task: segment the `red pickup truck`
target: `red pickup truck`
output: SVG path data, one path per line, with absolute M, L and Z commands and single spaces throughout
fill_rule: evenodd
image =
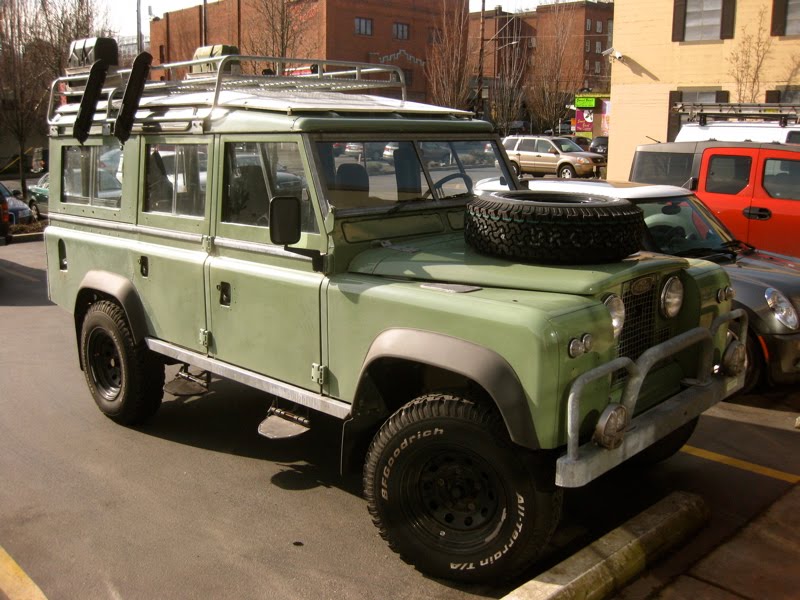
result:
M 638 146 L 633 161 L 630 177 L 631 182 L 678 185 L 694 190 L 703 203 L 713 210 L 737 238 L 760 249 L 791 256 L 800 256 L 800 146 L 749 142 L 702 141 L 698 142 L 673 142 Z

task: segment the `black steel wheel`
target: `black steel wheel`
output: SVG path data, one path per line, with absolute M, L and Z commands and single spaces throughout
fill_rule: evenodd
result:
M 422 571 L 434 576 L 470 582 L 491 581 L 513 577 L 532 563 L 546 545 L 559 519 L 562 495 L 555 486 L 540 485 L 530 453 L 511 445 L 499 414 L 494 409 L 451 395 L 433 394 L 420 397 L 403 407 L 386 422 L 374 439 L 365 464 L 364 487 L 370 513 L 382 536 L 402 558 Z
M 165 376 L 163 363 L 142 343 L 136 344 L 127 322 L 125 314 L 121 307 L 111 301 L 99 301 L 90 307 L 82 324 L 80 344 L 81 361 L 88 387 L 97 405 L 104 414 L 120 424 L 129 425 L 141 423 L 153 415 L 161 404 Z
M 465 241 L 480 253 L 524 261 L 554 264 L 593 264 L 615 262 L 639 250 L 644 224 L 642 210 L 626 200 L 590 194 L 527 191 L 504 191 L 483 195 L 468 203 L 465 218 Z

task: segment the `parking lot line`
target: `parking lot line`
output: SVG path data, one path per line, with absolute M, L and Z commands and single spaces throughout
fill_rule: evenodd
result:
M 35 283 L 39 281 L 37 278 L 18 272 L 17 271 L 0 267 L 0 272 L 1 272 L 30 281 Z
M 800 476 L 784 472 L 741 460 L 688 445 L 684 445 L 681 451 L 694 456 L 716 462 L 769 477 L 794 484 L 800 482 Z
M 47 600 L 40 588 L 35 584 L 5 550 L 0 545 L 0 596 L 13 600 Z

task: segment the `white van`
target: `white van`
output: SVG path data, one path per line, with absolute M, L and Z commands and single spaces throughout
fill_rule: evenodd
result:
M 777 122 L 757 121 L 709 121 L 705 125 L 695 122 L 684 124 L 675 138 L 675 142 L 692 141 L 722 141 L 741 142 L 748 141 L 766 143 L 781 143 L 800 144 L 800 125 L 795 124 L 782 126 Z

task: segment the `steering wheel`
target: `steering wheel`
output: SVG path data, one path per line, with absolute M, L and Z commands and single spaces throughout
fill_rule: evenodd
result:
M 457 172 L 447 175 L 434 183 L 433 188 L 429 189 L 423 194 L 422 198 L 425 199 L 432 196 L 434 190 L 442 190 L 444 185 L 449 182 L 459 178 L 463 180 L 468 191 L 472 190 L 473 183 L 471 178 L 463 172 Z
M 686 239 L 686 230 L 681 226 L 659 225 L 650 226 L 649 228 L 650 233 L 659 246 L 664 247 L 668 247 L 676 241 Z

